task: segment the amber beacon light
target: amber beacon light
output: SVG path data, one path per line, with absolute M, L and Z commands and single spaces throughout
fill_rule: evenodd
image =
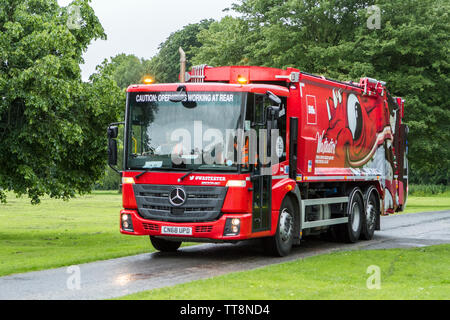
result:
M 145 76 L 142 81 L 145 84 L 150 85 L 148 84 L 152 84 L 154 83 L 154 79 L 153 78 L 149 76 Z

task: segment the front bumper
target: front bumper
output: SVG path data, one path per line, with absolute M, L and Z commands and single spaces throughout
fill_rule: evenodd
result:
M 252 216 L 250 213 L 238 214 L 223 214 L 219 219 L 215 221 L 196 223 L 178 223 L 150 220 L 144 219 L 138 214 L 136 210 L 122 210 L 120 217 L 124 214 L 130 215 L 132 220 L 133 232 L 124 230 L 120 222 L 120 232 L 123 234 L 144 236 L 142 235 L 158 236 L 166 238 L 183 238 L 183 242 L 190 238 L 194 243 L 196 239 L 201 239 L 215 241 L 239 241 L 251 238 L 255 235 L 252 232 Z M 240 218 L 240 229 L 238 235 L 226 236 L 224 234 L 226 220 L 232 218 Z M 192 227 L 192 235 L 172 235 L 162 234 L 161 230 L 163 226 L 174 227 Z

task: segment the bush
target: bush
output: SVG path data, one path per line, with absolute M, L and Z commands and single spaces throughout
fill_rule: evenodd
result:
M 114 171 L 110 168 L 108 167 L 105 171 L 105 173 L 103 177 L 95 184 L 94 189 L 95 190 L 119 190 L 119 188 L 121 181 L 120 176 Z
M 426 184 L 424 185 L 413 184 L 409 185 L 409 195 L 414 196 L 426 196 L 442 194 L 448 192 L 450 192 L 450 188 L 449 187 L 445 185 L 440 185 Z

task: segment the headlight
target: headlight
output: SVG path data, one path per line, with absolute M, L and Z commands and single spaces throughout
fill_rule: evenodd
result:
M 133 224 L 132 222 L 131 215 L 127 214 L 122 214 L 121 219 L 121 226 L 123 230 L 130 232 L 134 232 Z
M 239 235 L 240 229 L 240 219 L 238 218 L 227 218 L 226 220 L 224 232 L 224 236 L 234 236 Z
M 233 218 L 231 222 L 232 225 L 235 226 L 239 226 L 240 224 L 240 219 L 236 218 Z

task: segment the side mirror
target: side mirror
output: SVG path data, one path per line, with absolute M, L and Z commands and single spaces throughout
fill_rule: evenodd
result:
M 109 166 L 116 166 L 117 164 L 117 141 L 113 139 L 109 139 L 108 152 L 108 162 Z
M 183 106 L 189 109 L 195 108 L 198 104 L 194 101 L 188 101 L 188 95 L 186 90 L 186 86 L 182 85 L 177 88 L 177 93 L 174 94 L 170 96 L 169 101 L 176 103 L 177 103 L 181 102 Z
M 116 126 L 112 126 L 108 127 L 107 133 L 108 139 L 116 139 L 118 136 L 118 127 Z
M 120 171 L 119 171 L 113 166 L 116 166 L 118 157 L 117 155 L 118 151 L 117 140 L 115 140 L 118 136 L 118 125 L 124 125 L 124 122 L 117 122 L 115 123 L 111 123 L 108 128 L 107 130 L 108 144 L 108 164 L 111 168 L 112 169 L 120 175 L 121 175 Z
M 173 94 L 175 95 L 170 96 L 169 100 L 172 102 L 177 102 L 175 103 L 181 102 L 186 99 L 187 96 L 186 93 L 176 93 L 178 94 Z
M 169 100 L 176 103 L 181 102 L 188 98 L 187 92 L 186 90 L 186 86 L 182 85 L 181 85 L 176 89 L 177 93 L 170 96 Z
M 268 115 L 268 119 L 275 120 L 273 119 L 278 119 L 281 108 L 277 106 L 271 106 L 267 108 Z
M 271 91 L 267 91 L 266 94 L 266 95 L 274 104 L 279 105 L 282 103 L 281 99 L 273 93 Z
M 118 136 L 118 127 L 116 126 L 111 126 L 107 128 L 108 146 L 108 162 L 109 166 L 116 166 L 117 164 L 117 141 L 115 140 Z

